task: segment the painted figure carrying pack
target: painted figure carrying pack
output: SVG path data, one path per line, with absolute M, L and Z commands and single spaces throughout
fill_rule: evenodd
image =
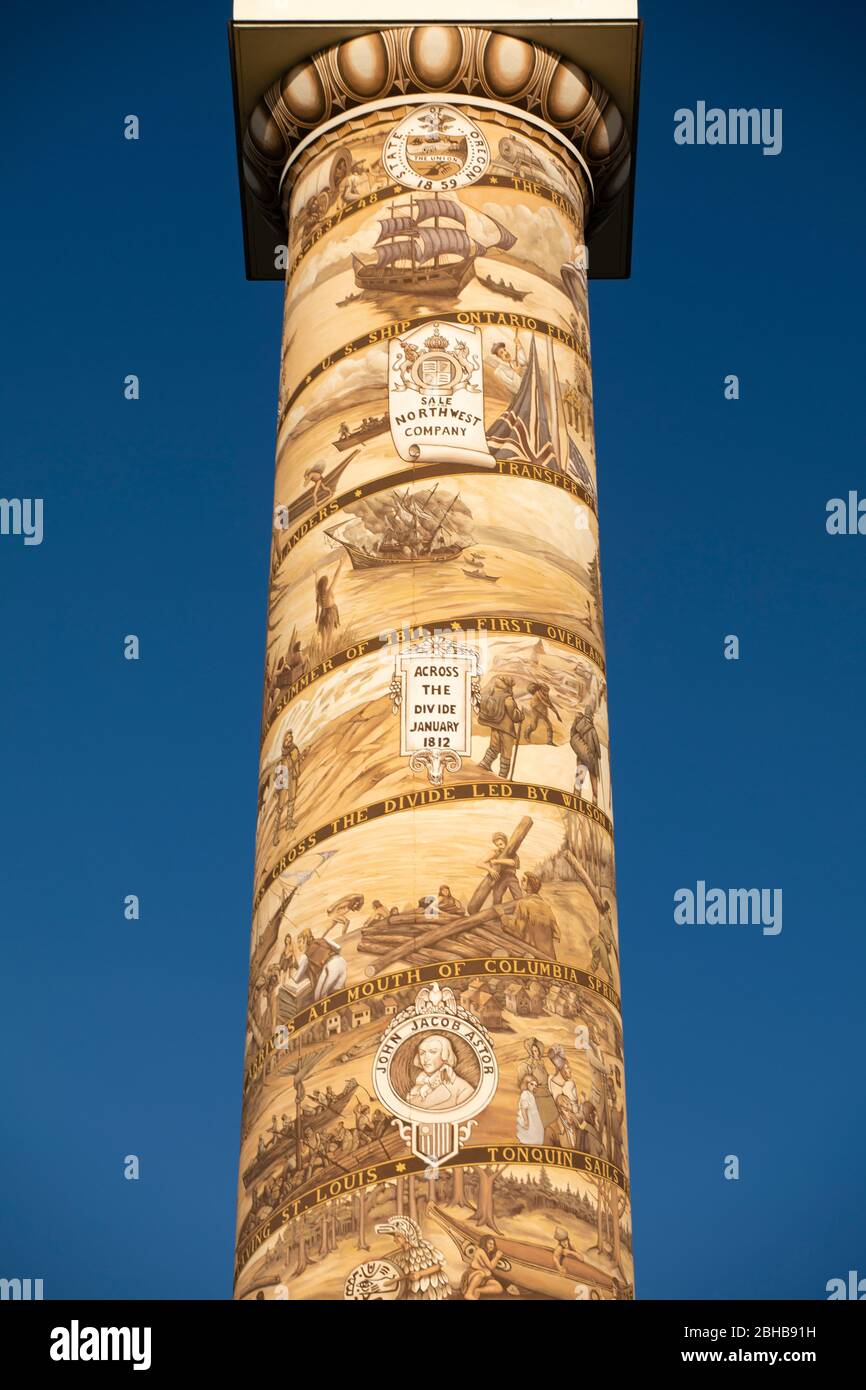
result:
M 499 776 L 506 781 L 513 778 L 521 725 L 524 715 L 514 696 L 514 678 L 507 675 L 496 675 L 482 695 L 478 715 L 479 722 L 491 729 L 491 741 L 481 761 L 481 766 L 492 771 L 497 754 L 499 758 Z

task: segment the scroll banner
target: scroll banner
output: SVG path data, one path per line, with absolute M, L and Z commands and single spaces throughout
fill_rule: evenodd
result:
M 431 326 L 423 326 L 389 342 L 389 414 L 392 439 L 400 458 L 412 462 L 468 462 L 492 468 L 495 462 L 487 446 L 485 431 L 481 329 L 436 321 Z

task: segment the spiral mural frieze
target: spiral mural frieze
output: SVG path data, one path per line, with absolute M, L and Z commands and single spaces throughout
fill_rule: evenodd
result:
M 609 728 L 585 239 L 588 218 L 601 216 L 629 153 L 617 111 L 592 76 L 535 44 L 477 28 L 427 25 L 364 35 L 324 50 L 274 83 L 251 120 L 245 145 L 251 185 L 287 247 L 258 802 L 235 1269 L 236 1296 L 349 1301 L 600 1301 L 633 1297 L 632 1240 Z

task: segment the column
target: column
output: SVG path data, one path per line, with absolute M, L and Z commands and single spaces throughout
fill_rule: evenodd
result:
M 301 64 L 270 89 L 251 120 L 244 149 L 247 182 L 283 237 L 286 272 L 238 1209 L 237 1298 L 438 1300 L 609 1299 L 633 1297 L 618 938 L 587 291 L 586 231 L 607 214 L 626 178 L 629 143 L 617 110 L 592 77 L 535 44 L 476 28 L 424 26 L 353 38 Z

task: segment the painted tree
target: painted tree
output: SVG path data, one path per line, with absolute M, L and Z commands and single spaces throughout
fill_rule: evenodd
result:
M 357 1249 L 364 1251 L 369 1251 L 367 1240 L 367 1191 L 363 1186 L 355 1196 L 355 1216 L 357 1224 Z
M 453 1191 L 452 1200 L 454 1205 L 460 1207 L 467 1207 L 471 1204 L 466 1199 L 464 1180 L 464 1170 L 462 1165 L 452 1169 L 453 1179 Z
M 307 1237 L 306 1220 L 302 1215 L 297 1223 L 298 1233 L 298 1242 L 296 1266 L 293 1277 L 297 1277 L 305 1271 L 310 1261 L 309 1260 L 307 1248 Z
M 588 572 L 588 582 L 593 601 L 596 622 L 595 627 L 603 638 L 604 632 L 601 587 L 598 557 L 597 550 L 587 568 Z
M 497 1178 L 505 1166 L 504 1164 L 479 1165 L 475 1169 L 478 1185 L 478 1190 L 475 1210 L 473 1219 L 479 1225 L 498 1232 L 500 1229 L 496 1223 L 494 1203 L 494 1187 Z

